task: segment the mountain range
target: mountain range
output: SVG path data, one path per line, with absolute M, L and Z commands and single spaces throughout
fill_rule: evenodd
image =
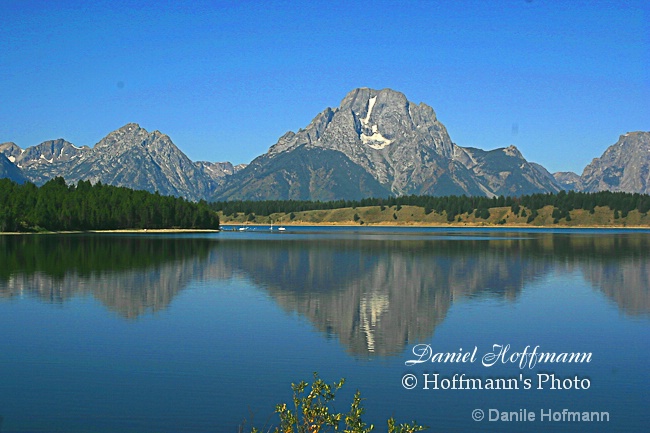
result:
M 63 176 L 69 184 L 82 180 L 151 191 L 157 191 L 165 195 L 181 196 L 191 200 L 207 199 L 227 176 L 233 175 L 239 168 L 227 163 L 193 162 L 174 144 L 168 136 L 158 131 L 149 132 L 132 122 L 109 134 L 92 148 L 86 146 L 78 147 L 62 139 L 49 141 L 23 150 L 14 143 L 0 143 L 0 154 L 9 164 L 17 172 L 11 172 L 13 180 L 19 180 L 19 176 L 39 185 L 54 177 Z
M 650 193 L 650 132 L 632 132 L 625 134 L 599 158 L 595 158 L 580 175 L 568 172 L 551 174 L 541 165 L 527 161 L 515 146 L 489 150 L 460 146 L 454 143 L 430 106 L 411 102 L 402 93 L 389 89 L 378 90 L 359 88 L 347 94 L 337 108 L 326 108 L 303 129 L 285 134 L 265 153 L 246 165 L 235 166 L 228 162 L 191 161 L 166 135 L 158 131 L 149 132 L 132 122 L 109 134 L 93 147 L 78 147 L 62 139 L 48 141 L 23 150 L 14 143 L 0 143 L 0 177 L 8 177 L 18 182 L 31 181 L 39 185 L 56 176 L 63 176 L 69 183 L 84 180 L 153 191 L 194 200 L 253 200 L 276 199 L 315 200 L 355 199 L 409 194 L 446 195 L 518 196 L 526 194 L 556 192 L 570 189 L 593 192 L 603 190 Z

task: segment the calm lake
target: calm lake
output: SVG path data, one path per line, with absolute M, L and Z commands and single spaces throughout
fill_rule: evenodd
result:
M 507 432 L 641 432 L 650 429 L 650 231 L 369 228 L 288 228 L 283 233 L 264 228 L 204 235 L 48 235 L 0 236 L 0 432 L 236 432 L 239 425 L 268 427 L 276 423 L 275 404 L 291 401 L 291 382 L 310 381 L 314 371 L 329 383 L 344 377 L 347 382 L 334 401 L 336 410 L 347 411 L 354 391 L 360 389 L 367 411 L 364 419 L 386 432 L 385 420 L 392 415 L 400 422 L 416 420 L 434 432 L 464 431 Z M 465 362 L 432 362 L 438 352 L 464 355 Z M 531 363 L 533 351 L 557 355 L 554 361 Z M 569 354 L 590 354 L 580 362 L 566 362 Z M 490 359 L 491 354 L 509 345 L 506 355 Z M 575 420 L 585 412 L 603 419 Z

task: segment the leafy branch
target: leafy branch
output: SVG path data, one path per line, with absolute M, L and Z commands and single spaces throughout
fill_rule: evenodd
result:
M 342 431 L 346 433 L 371 433 L 374 429 L 374 425 L 365 423 L 361 418 L 365 411 L 362 405 L 361 393 L 357 390 L 353 397 L 349 412 L 343 413 L 330 410 L 329 406 L 336 396 L 336 392 L 343 386 L 345 379 L 329 384 L 319 378 L 318 373 L 314 373 L 314 379 L 311 385 L 304 381 L 292 385 L 293 395 L 292 400 L 293 406 L 283 403 L 276 406 L 275 412 L 279 415 L 280 425 L 273 430 L 276 433 L 318 433 L 330 431 Z M 398 424 L 392 417 L 387 420 L 388 433 L 412 433 L 424 430 L 428 428 L 413 422 L 409 424 Z M 252 428 L 251 433 L 260 433 L 256 428 Z M 344 424 L 343 430 L 340 430 L 342 420 Z

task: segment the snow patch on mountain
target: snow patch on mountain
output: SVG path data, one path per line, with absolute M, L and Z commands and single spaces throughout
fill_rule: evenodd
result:
M 375 124 L 371 126 L 372 135 L 367 135 L 363 130 L 359 136 L 362 142 L 372 148 L 378 150 L 384 149 L 384 148 L 392 143 L 392 140 L 385 138 L 382 134 L 378 132 L 378 125 Z M 368 110 L 365 118 L 359 118 L 360 121 L 365 128 L 368 128 L 370 123 L 370 118 L 375 104 L 377 100 L 377 96 L 375 95 L 368 100 Z

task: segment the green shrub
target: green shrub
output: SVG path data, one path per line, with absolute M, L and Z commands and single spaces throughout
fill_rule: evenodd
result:
M 280 425 L 269 431 L 277 433 L 313 433 L 331 431 L 339 431 L 342 421 L 344 425 L 343 433 L 371 433 L 374 429 L 374 425 L 365 423 L 361 418 L 365 411 L 361 403 L 361 395 L 358 390 L 354 395 L 349 412 L 343 413 L 332 411 L 329 406 L 336 396 L 336 392 L 344 385 L 344 379 L 329 385 L 319 378 L 317 373 L 314 373 L 314 379 L 309 390 L 309 383 L 302 381 L 297 384 L 292 384 L 293 396 L 291 405 L 284 403 L 278 404 L 275 409 L 280 419 Z M 388 433 L 412 433 L 425 430 L 429 427 L 419 425 L 415 422 L 397 425 L 393 417 L 387 419 Z M 257 428 L 252 428 L 250 433 L 261 433 Z

